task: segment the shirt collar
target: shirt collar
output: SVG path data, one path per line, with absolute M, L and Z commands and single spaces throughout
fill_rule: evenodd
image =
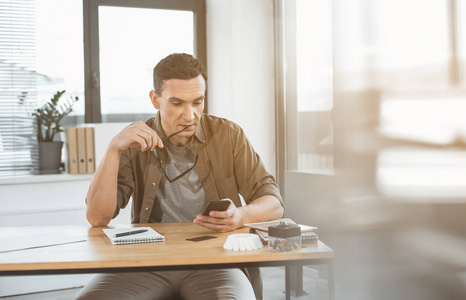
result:
M 156 131 L 160 138 L 164 139 L 166 135 L 162 127 L 161 122 L 160 111 L 157 111 L 156 115 L 155 117 L 150 119 L 146 122 L 149 126 L 150 127 Z M 204 116 L 204 112 L 202 115 L 199 123 L 194 134 L 195 138 L 200 142 L 204 144 L 206 143 L 206 140 L 204 131 L 203 126 L 202 127 Z

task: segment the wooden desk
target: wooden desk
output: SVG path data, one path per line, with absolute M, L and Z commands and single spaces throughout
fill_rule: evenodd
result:
M 304 244 L 300 251 L 288 252 L 278 252 L 270 251 L 265 247 L 261 249 L 252 251 L 240 251 L 224 250 L 223 245 L 229 234 L 249 232 L 246 227 L 233 232 L 219 233 L 192 223 L 158 223 L 156 224 L 139 224 L 132 226 L 150 226 L 167 238 L 164 242 L 117 245 L 112 245 L 100 227 L 69 226 L 55 227 L 3 227 L 0 231 L 0 236 L 20 236 L 26 233 L 48 233 L 64 232 L 73 235 L 86 237 L 88 241 L 54 246 L 0 253 L 0 275 L 72 274 L 83 273 L 99 273 L 199 269 L 251 267 L 285 266 L 287 298 L 289 300 L 290 274 L 290 266 L 314 264 L 329 264 L 329 295 L 332 300 L 334 296 L 333 262 L 334 251 L 320 241 L 316 244 L 308 245 Z M 217 236 L 216 238 L 199 242 L 186 241 L 187 238 L 199 237 L 203 235 Z

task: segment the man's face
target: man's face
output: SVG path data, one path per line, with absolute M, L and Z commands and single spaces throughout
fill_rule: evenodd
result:
M 188 144 L 198 125 L 204 109 L 204 101 L 206 86 L 204 78 L 200 75 L 197 77 L 189 80 L 171 79 L 164 82 L 162 91 L 160 96 L 155 91 L 151 91 L 150 96 L 154 107 L 160 111 L 161 123 L 164 131 L 167 136 L 171 134 L 186 128 L 186 130 L 175 136 L 170 139 L 170 143 L 177 146 L 182 146 Z

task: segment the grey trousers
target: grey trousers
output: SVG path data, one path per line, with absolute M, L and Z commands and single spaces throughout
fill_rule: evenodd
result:
M 112 274 L 97 274 L 78 294 L 74 300 L 102 300 L 109 299 L 113 300 L 126 299 L 149 300 L 169 300 L 173 299 L 192 300 L 218 300 L 222 299 L 255 300 L 254 292 L 252 287 L 244 272 L 239 269 L 219 269 L 217 270 L 166 271 L 161 272 L 120 273 Z

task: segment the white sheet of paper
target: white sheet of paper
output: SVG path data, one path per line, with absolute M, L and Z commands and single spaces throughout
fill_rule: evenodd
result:
M 37 234 L 32 234 L 23 236 L 15 237 L 6 237 L 0 238 L 0 252 L 6 252 L 27 249 L 52 246 L 71 243 L 86 241 L 87 239 L 83 237 L 78 237 L 69 235 L 62 233 L 39 233 Z
M 296 224 L 297 223 L 288 218 L 284 218 L 284 219 L 263 222 L 253 223 L 244 224 L 244 226 L 263 231 L 267 232 L 268 231 L 268 227 L 272 226 L 276 226 L 283 222 L 294 224 Z M 316 227 L 307 225 L 297 224 L 301 227 L 301 232 L 310 232 L 319 228 Z

